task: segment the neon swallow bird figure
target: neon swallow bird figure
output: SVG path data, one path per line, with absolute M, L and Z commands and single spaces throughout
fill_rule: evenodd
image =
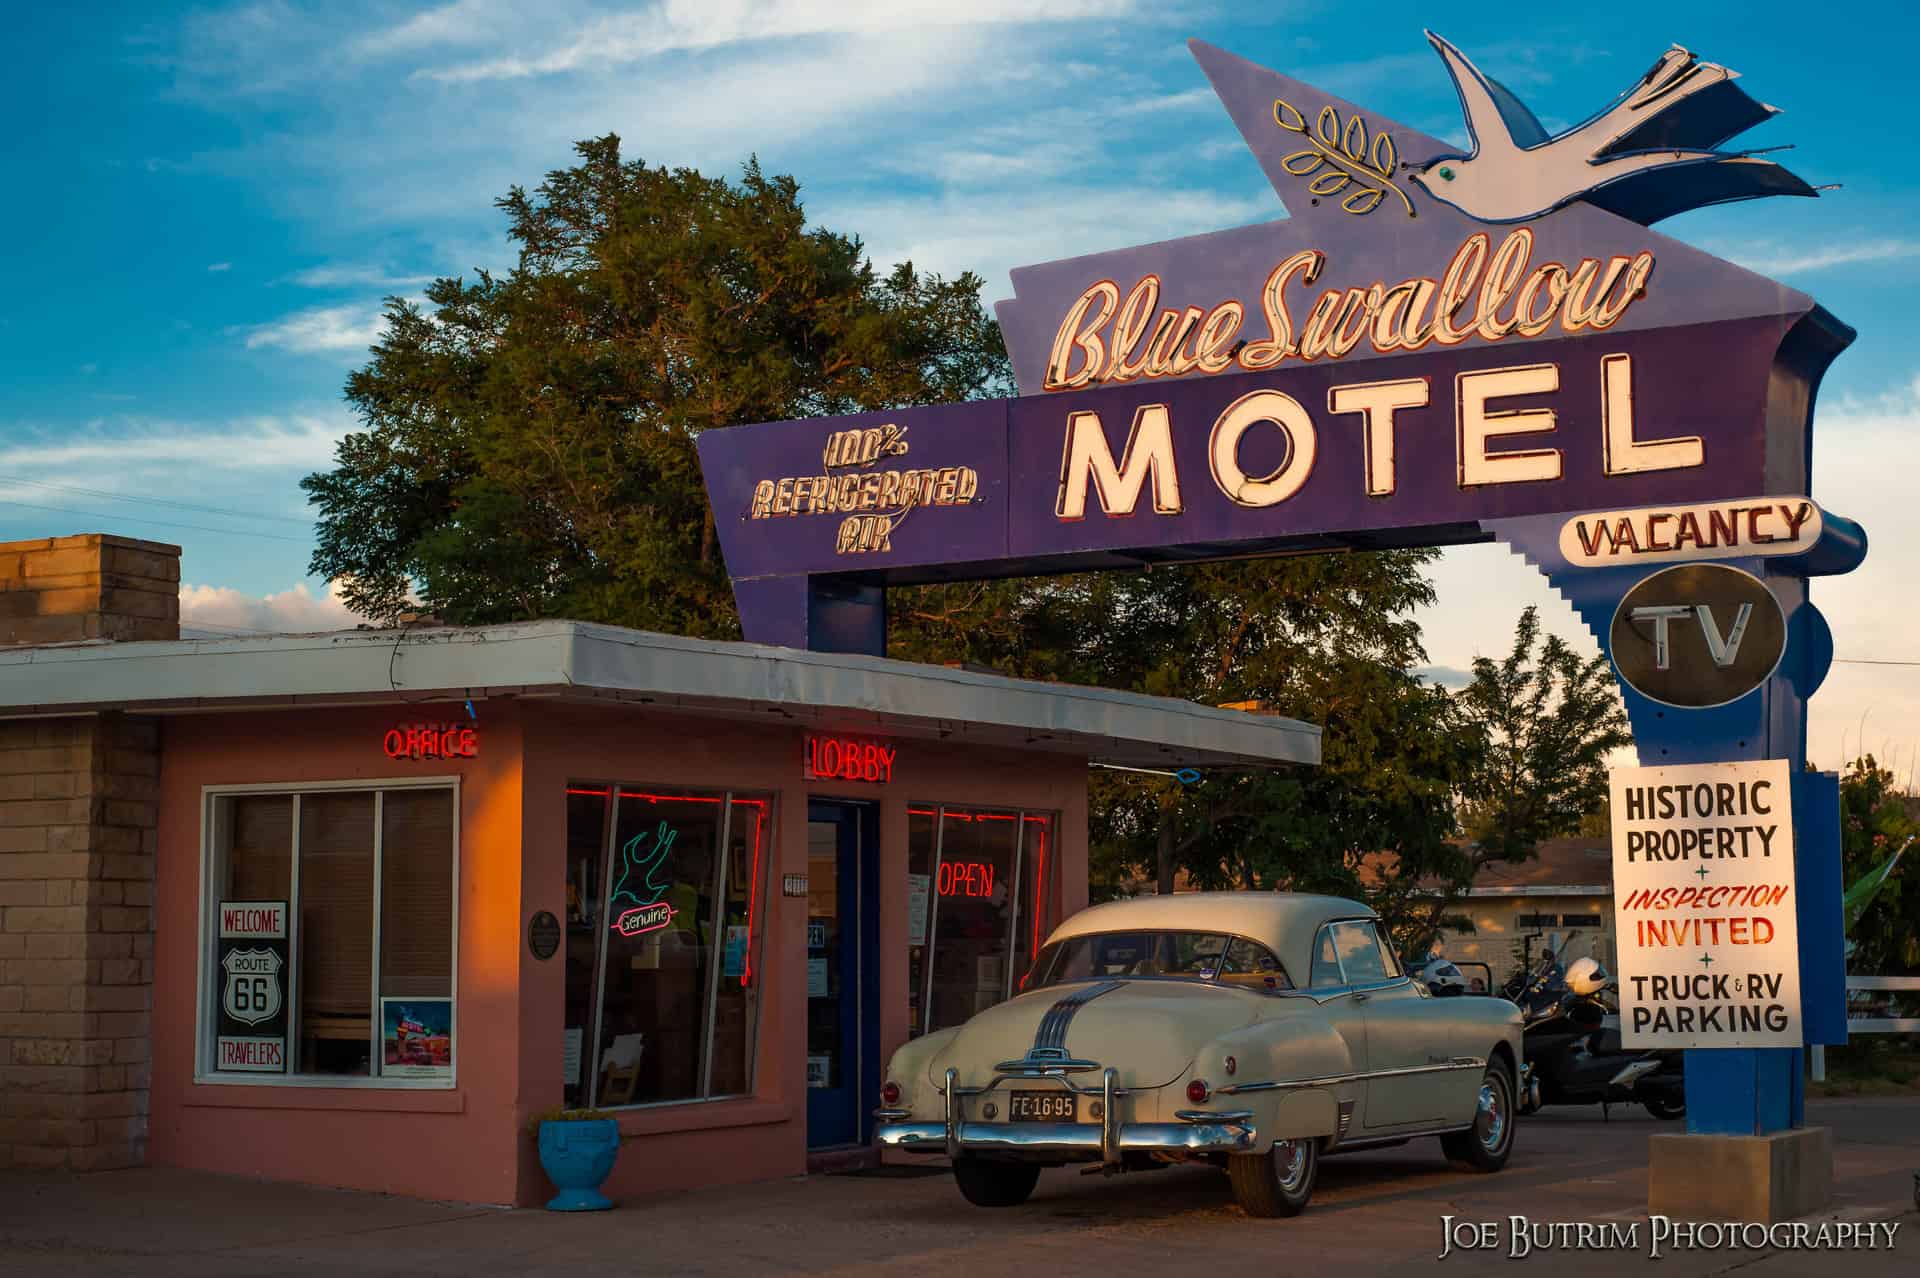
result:
M 1514 93 L 1481 72 L 1451 43 L 1428 31 L 1457 88 L 1472 144 L 1472 154 L 1437 156 L 1408 175 L 1428 193 L 1475 218 L 1493 223 L 1527 220 L 1580 199 L 1644 225 L 1695 207 L 1773 195 L 1816 196 L 1817 191 L 1785 168 L 1750 152 L 1721 152 L 1715 147 L 1778 113 L 1736 86 L 1737 72 L 1703 61 L 1676 44 L 1627 92 L 1590 120 L 1551 137 Z

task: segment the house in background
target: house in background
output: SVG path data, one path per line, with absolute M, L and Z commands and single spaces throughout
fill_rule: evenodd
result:
M 1472 933 L 1445 933 L 1440 951 L 1456 963 L 1485 963 L 1492 969 L 1495 989 L 1519 966 L 1519 940 L 1537 932 L 1530 951 L 1537 959 L 1543 945 L 1554 945 L 1563 959 L 1593 956 L 1611 972 L 1617 971 L 1613 915 L 1610 847 L 1604 838 L 1576 837 L 1551 840 L 1540 845 L 1534 858 L 1524 862 L 1493 862 L 1484 867 L 1454 912 L 1472 919 Z M 1471 980 L 1477 969 L 1465 970 Z

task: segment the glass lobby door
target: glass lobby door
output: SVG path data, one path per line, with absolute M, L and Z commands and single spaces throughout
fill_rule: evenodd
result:
M 807 1032 L 808 1146 L 814 1148 L 859 1144 L 867 1137 L 868 1112 L 877 1101 L 877 975 L 870 956 L 877 943 L 878 901 L 868 886 L 878 877 L 874 811 L 870 806 L 815 800 L 808 805 Z

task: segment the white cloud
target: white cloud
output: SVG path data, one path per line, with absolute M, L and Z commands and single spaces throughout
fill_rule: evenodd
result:
M 945 0 L 666 0 L 637 12 L 597 17 L 568 31 L 538 52 L 515 53 L 418 71 L 419 76 L 449 82 L 521 78 L 622 65 L 674 53 L 709 50 L 732 45 L 827 36 L 869 36 L 886 32 L 1081 21 L 1122 16 L 1134 8 L 1133 0 L 973 0 L 961 6 Z M 468 43 L 458 32 L 475 10 L 493 8 L 465 1 L 423 14 L 395 29 L 385 44 L 406 47 L 456 40 Z
M 360 287 L 365 288 L 415 288 L 432 281 L 433 276 L 400 274 L 378 266 L 349 264 L 328 264 L 302 270 L 287 277 L 288 282 L 301 287 L 322 288 Z
M 232 267 L 232 262 L 216 262 L 208 265 L 206 269 L 210 273 L 222 273 L 230 271 Z
M 949 277 L 969 269 L 986 278 L 988 302 L 1013 295 L 1007 274 L 1013 267 L 1229 227 L 1280 214 L 1270 192 L 1238 198 L 1216 192 L 1142 189 L 1122 192 L 1055 182 L 998 191 L 975 191 L 862 202 L 848 206 L 824 202 L 811 210 L 828 225 L 862 228 L 872 259 L 882 267 L 905 261 Z
M 387 325 L 383 309 L 379 304 L 350 304 L 310 308 L 292 313 L 270 323 L 236 328 L 228 331 L 243 334 L 245 347 L 250 350 L 271 347 L 298 354 L 307 354 L 349 351 L 361 353 L 380 339 Z
M 64 478 L 55 472 L 68 467 L 66 482 L 95 487 L 121 487 L 138 494 L 174 491 L 153 472 L 158 468 L 179 467 L 198 471 L 251 471 L 276 468 L 312 469 L 330 464 L 337 440 L 354 426 L 343 411 L 255 417 L 214 424 L 128 418 L 97 420 L 75 430 L 10 426 L 0 447 L 0 472 L 52 482 Z
M 180 616 L 183 632 L 197 630 L 219 634 L 246 633 L 308 633 L 351 628 L 367 619 L 352 612 L 342 600 L 339 581 L 329 582 L 323 594 L 316 595 L 302 582 L 291 589 L 254 597 L 229 587 L 183 584 L 180 593 Z
M 1920 240 L 1893 238 L 1833 238 L 1814 245 L 1792 245 L 1771 241 L 1726 245 L 1713 251 L 1759 274 L 1778 276 L 1806 273 L 1838 266 L 1920 257 Z

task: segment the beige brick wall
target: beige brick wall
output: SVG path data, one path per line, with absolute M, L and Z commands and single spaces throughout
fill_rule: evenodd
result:
M 135 1165 L 144 1160 L 149 1072 L 153 926 L 151 914 L 157 817 L 158 743 L 155 723 L 116 715 L 0 722 L 0 1166 L 94 1169 Z
M 98 640 L 145 640 L 179 638 L 179 547 L 99 533 L 0 544 L 0 645 L 26 645 Z
M 154 932 L 152 912 L 158 797 L 159 730 L 152 722 L 110 714 L 68 718 L 0 720 L 0 1166 L 93 1169 L 136 1165 L 143 1160 L 147 1129 Z M 173 546 L 99 534 L 0 544 L 0 645 L 178 639 L 179 549 Z

